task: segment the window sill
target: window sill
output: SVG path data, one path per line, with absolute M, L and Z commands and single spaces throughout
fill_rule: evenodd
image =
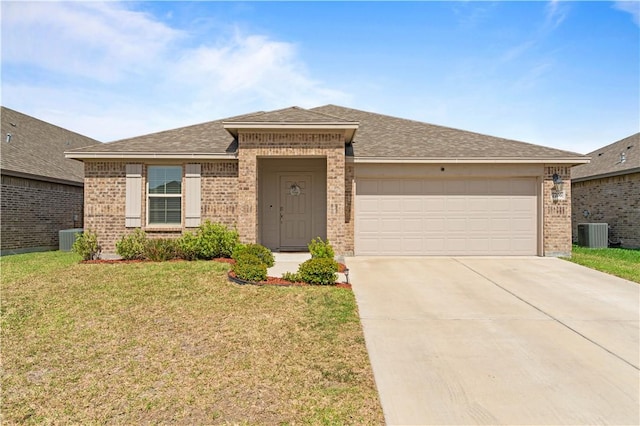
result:
M 148 226 L 142 229 L 146 232 L 182 232 L 183 228 L 180 226 Z

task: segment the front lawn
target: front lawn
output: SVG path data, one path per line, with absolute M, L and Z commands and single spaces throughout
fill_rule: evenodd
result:
M 45 423 L 68 424 L 116 423 L 121 424 L 159 423 L 202 424 L 380 424 L 384 422 L 352 291 L 331 287 L 273 287 L 239 286 L 226 281 L 227 265 L 209 261 L 119 264 L 79 264 L 75 254 L 53 252 L 3 257 L 0 261 L 2 280 L 1 333 L 2 341 L 2 386 L 1 411 L 3 424 Z
M 640 283 L 640 250 L 625 249 L 617 248 L 603 248 L 599 249 L 589 248 L 573 245 L 572 258 L 566 259 L 575 263 L 629 280 Z

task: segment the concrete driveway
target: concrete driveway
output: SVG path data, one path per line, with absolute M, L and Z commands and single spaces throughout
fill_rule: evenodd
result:
M 355 257 L 347 259 L 368 349 L 387 424 L 394 425 L 461 424 L 640 424 L 640 285 L 554 258 L 408 258 Z

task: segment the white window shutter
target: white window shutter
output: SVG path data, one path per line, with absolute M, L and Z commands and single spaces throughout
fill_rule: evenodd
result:
M 186 208 L 185 213 L 185 227 L 198 227 L 201 223 L 201 164 L 186 164 L 185 177 L 185 204 Z
M 126 188 L 125 227 L 141 227 L 141 215 L 142 211 L 141 207 L 142 191 L 142 164 L 126 164 Z

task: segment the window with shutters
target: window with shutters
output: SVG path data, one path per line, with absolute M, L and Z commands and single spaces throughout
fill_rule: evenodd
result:
M 181 225 L 182 219 L 182 166 L 148 166 L 147 184 L 148 212 L 148 225 Z

